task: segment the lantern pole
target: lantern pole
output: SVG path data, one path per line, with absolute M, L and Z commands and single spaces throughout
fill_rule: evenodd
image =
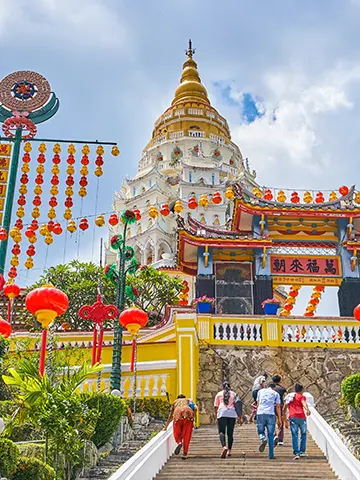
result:
M 136 412 L 136 407 L 137 387 L 137 339 L 135 336 L 134 343 L 135 341 L 134 348 L 134 382 L 133 401 L 133 413 L 135 416 Z
M 112 362 L 111 377 L 111 390 L 121 390 L 121 368 L 122 348 L 123 328 L 119 321 L 119 315 L 124 309 L 125 303 L 125 288 L 126 284 L 125 263 L 126 232 L 128 222 L 125 220 L 121 243 L 118 248 L 119 256 L 118 282 L 117 286 L 116 305 L 119 311 L 119 314 L 114 321 L 114 338 Z

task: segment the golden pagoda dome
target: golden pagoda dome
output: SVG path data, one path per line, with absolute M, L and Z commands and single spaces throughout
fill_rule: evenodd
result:
M 186 52 L 188 59 L 184 62 L 180 85 L 176 88 L 174 100 L 173 100 L 171 105 L 173 106 L 180 103 L 187 102 L 203 102 L 208 105 L 210 105 L 206 88 L 202 84 L 197 68 L 197 65 L 193 58 L 194 49 L 193 51 L 191 40 L 189 40 L 189 47 Z
M 189 39 L 189 45 L 186 51 L 187 58 L 183 65 L 182 73 L 180 83 L 176 89 L 173 101 L 170 106 L 155 122 L 151 140 L 144 150 L 158 145 L 167 140 L 178 140 L 185 137 L 199 138 L 208 139 L 219 144 L 227 144 L 231 141 L 231 137 L 229 127 L 225 118 L 220 115 L 215 108 L 211 106 L 207 91 L 205 87 L 202 83 L 197 69 L 197 65 L 193 58 L 195 51 L 192 47 L 192 43 Z

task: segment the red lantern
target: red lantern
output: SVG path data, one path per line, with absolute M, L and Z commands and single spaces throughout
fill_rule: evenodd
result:
M 101 166 L 105 163 L 104 162 L 101 155 L 97 157 L 95 161 L 95 163 L 97 166 Z
M 11 251 L 13 255 L 20 255 L 21 252 L 19 244 L 14 244 L 14 245 Z
M 121 313 L 119 317 L 119 321 L 124 328 L 126 328 L 134 337 L 141 328 L 147 325 L 148 319 L 148 315 L 144 311 L 134 307 L 132 307 L 125 310 Z
M 29 181 L 28 175 L 24 173 L 24 175 L 23 173 L 20 179 L 20 183 L 25 184 L 27 184 Z
M 7 233 L 6 229 L 2 228 L 0 230 L 0 241 L 2 241 L 6 240 L 8 236 Z
M 320 203 L 324 203 L 325 199 L 322 192 L 318 192 L 316 195 L 316 197 L 315 202 L 319 204 Z
M 109 218 L 109 224 L 112 226 L 114 226 L 118 224 L 118 218 L 116 214 L 111 214 Z
M 269 201 L 273 200 L 273 195 L 271 190 L 270 189 L 266 189 L 263 196 L 264 199 Z
M 52 196 L 49 201 L 49 206 L 52 207 L 56 207 L 58 204 L 57 198 L 54 196 Z
M 40 206 L 42 202 L 41 201 L 41 197 L 39 195 L 35 195 L 35 196 L 33 200 L 33 205 L 38 207 L 39 206 Z
M 28 311 L 37 317 L 38 321 L 42 324 L 43 328 L 47 328 L 48 326 L 56 317 L 65 313 L 68 307 L 68 298 L 66 294 L 51 285 L 45 285 L 29 292 L 26 297 L 25 304 Z
M 324 292 L 325 288 L 324 286 L 320 285 L 316 286 L 315 286 L 314 290 L 321 292 Z
M 51 184 L 54 185 L 58 185 L 59 183 L 59 179 L 57 175 L 53 175 L 51 179 Z
M 289 296 L 294 298 L 298 296 L 298 291 L 294 290 L 290 290 L 289 295 Z
M 65 313 L 68 307 L 68 298 L 66 294 L 51 285 L 44 285 L 44 286 L 33 290 L 26 295 L 25 304 L 29 312 L 36 316 L 37 320 L 40 322 L 43 328 L 40 357 L 39 370 L 40 375 L 44 376 L 45 366 L 47 327 L 53 322 L 56 317 Z
M 8 322 L 1 318 L 0 319 L 0 336 L 1 334 L 4 338 L 8 338 L 10 335 L 12 331 L 12 327 L 11 326 Z
M 26 253 L 29 257 L 30 257 L 34 256 L 36 252 L 35 253 L 35 249 L 34 245 L 30 245 L 27 250 Z
M 191 209 L 196 209 L 198 206 L 198 204 L 195 197 L 190 197 L 190 199 L 188 201 L 188 207 Z
M 17 202 L 19 204 L 17 205 L 24 206 L 26 204 L 26 200 L 25 195 L 20 195 Z
M 11 300 L 16 297 L 20 295 L 20 287 L 17 285 L 13 283 L 6 283 L 3 290 L 5 295 Z
M 60 223 L 55 223 L 52 230 L 55 235 L 60 235 L 62 232 L 63 231 Z
M 72 197 L 67 197 L 64 203 L 65 207 L 70 208 L 73 206 L 73 201 Z
M 300 202 L 300 198 L 297 192 L 293 192 L 291 195 L 291 202 L 295 204 L 299 203 Z
M 79 224 L 79 228 L 84 231 L 88 229 L 89 227 L 88 220 L 86 218 L 82 218 L 84 219 L 81 219 Z
M 213 194 L 212 201 L 215 204 L 220 204 L 222 202 L 222 198 L 220 193 L 218 192 L 216 192 Z
M 305 317 L 313 317 L 314 315 L 314 313 L 309 311 L 306 311 L 304 314 Z
M 34 221 L 33 219 L 31 223 L 31 227 L 35 232 L 39 227 L 38 222 L 35 218 Z
M 289 312 L 291 312 L 292 308 L 293 310 L 293 305 L 289 304 L 285 304 L 283 308 L 285 308 L 283 309 Z
M 72 175 L 68 175 L 66 182 L 67 185 L 69 186 L 73 186 L 74 184 L 74 179 Z
M 34 237 L 35 233 L 32 227 L 30 226 L 26 229 L 25 234 L 25 236 L 28 238 Z
M 59 154 L 55 154 L 52 160 L 54 164 L 58 165 L 59 163 L 60 165 L 61 160 Z
M 133 211 L 136 217 L 136 221 L 139 221 L 141 218 L 141 214 L 139 209 L 134 209 Z
M 17 219 L 15 223 L 15 227 L 19 229 L 20 231 L 23 227 L 23 223 L 21 219 Z
M 16 267 L 11 267 L 8 273 L 8 276 L 11 278 L 16 278 L 17 274 L 17 270 Z
M 85 187 L 88 185 L 88 181 L 86 177 L 87 176 L 82 176 L 79 182 L 80 186 Z
M 38 185 L 40 185 L 44 183 L 43 175 L 42 174 L 38 174 L 35 179 L 35 183 Z
M 48 231 L 51 232 L 52 232 L 54 227 L 55 223 L 53 220 L 49 220 L 47 224 Z
M 344 185 L 339 188 L 339 193 L 343 196 L 347 195 L 349 192 L 349 188 L 346 186 Z
M 164 204 L 161 208 L 160 213 L 164 216 L 168 216 L 170 214 L 170 210 L 168 204 Z
M 313 298 L 308 302 L 312 305 L 315 306 L 319 304 L 319 299 L 317 298 Z
M 360 304 L 358 305 L 354 308 L 354 313 L 353 311 L 354 316 L 357 321 L 360 321 Z

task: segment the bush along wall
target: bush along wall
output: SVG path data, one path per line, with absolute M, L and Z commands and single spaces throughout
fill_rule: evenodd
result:
M 36 458 L 32 457 L 24 457 L 20 458 L 17 464 L 16 470 L 12 476 L 10 480 L 55 480 L 55 470 L 51 467 L 40 460 Z
M 125 414 L 126 408 L 124 401 L 120 398 L 110 394 L 94 392 L 90 393 L 82 393 L 82 397 L 87 406 L 91 409 L 96 409 L 99 411 L 100 415 L 97 421 L 94 434 L 91 439 L 95 445 L 99 448 L 103 446 L 111 440 L 121 421 L 122 416 Z
M 159 398 L 141 398 L 136 400 L 136 413 L 148 413 L 152 417 L 157 420 L 161 420 L 166 421 L 168 418 L 170 410 L 170 404 L 166 401 Z M 133 408 L 133 399 L 127 399 L 126 402 L 127 406 L 131 409 Z
M 345 378 L 341 385 L 341 390 L 343 401 L 348 405 L 355 407 L 355 400 L 358 393 L 360 393 L 360 373 L 356 373 Z
M 19 457 L 19 451 L 15 443 L 8 439 L 0 438 L 0 472 L 1 476 L 5 477 L 9 477 L 13 474 L 16 469 L 17 461 Z

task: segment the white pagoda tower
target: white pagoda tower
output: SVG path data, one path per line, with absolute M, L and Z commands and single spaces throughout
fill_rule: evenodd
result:
M 196 63 L 193 58 L 194 51 L 190 40 L 180 82 L 171 105 L 155 122 L 151 140 L 143 150 L 136 175 L 133 179 L 126 178 L 123 182 L 121 191 L 115 194 L 113 208 L 116 214 L 126 209 L 140 209 L 141 220 L 130 226 L 127 233 L 127 244 L 133 246 L 140 264 L 152 264 L 158 268 L 175 268 L 177 252 L 176 237 L 176 214 L 174 210 L 175 201 L 180 200 L 183 206 L 181 214 L 184 218 L 189 213 L 203 224 L 225 227 L 230 216 L 229 205 L 224 195 L 228 184 L 237 181 L 256 187 L 255 172 L 251 172 L 238 147 L 232 142 L 228 123 L 210 103 L 206 89 L 200 79 Z M 223 199 L 218 205 L 212 202 L 212 194 L 218 191 Z M 189 209 L 188 204 L 189 197 L 195 197 L 198 204 L 197 209 Z M 107 262 L 115 262 L 115 254 L 108 249 Z M 164 205 L 169 207 L 170 213 L 165 216 L 159 212 Z M 206 195 L 208 206 L 201 206 L 200 195 Z M 111 235 L 121 231 L 121 226 L 112 228 Z M 154 217 L 154 208 L 150 208 L 154 206 L 159 214 Z

